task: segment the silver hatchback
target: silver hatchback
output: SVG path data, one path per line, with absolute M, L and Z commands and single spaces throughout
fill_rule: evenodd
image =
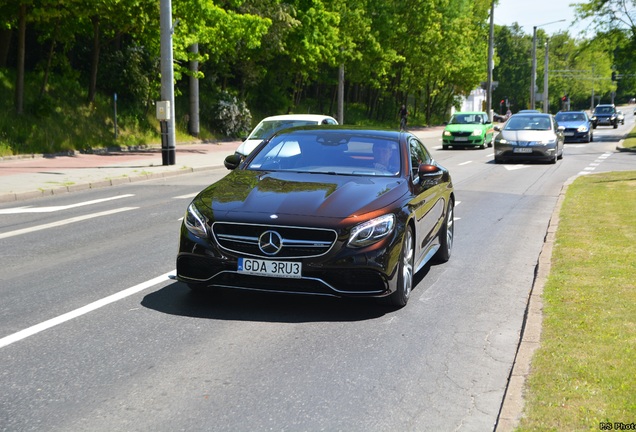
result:
M 564 126 L 558 126 L 552 114 L 534 113 L 518 113 L 511 116 L 502 128 L 496 126 L 495 129 L 498 133 L 494 141 L 494 163 L 500 163 L 510 160 L 539 160 L 554 163 L 563 157 L 564 141 Z

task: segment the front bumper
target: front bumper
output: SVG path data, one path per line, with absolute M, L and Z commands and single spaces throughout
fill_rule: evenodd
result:
M 507 144 L 499 144 L 495 146 L 494 157 L 495 155 L 495 160 L 531 160 L 550 161 L 554 159 L 557 150 L 555 145 L 541 145 L 525 146 L 525 147 Z
M 345 248 L 339 241 L 329 253 L 323 256 L 287 260 L 302 262 L 302 278 L 286 278 L 245 274 L 238 271 L 238 255 L 221 248 L 214 242 L 194 236 L 187 229 L 182 228 L 179 252 L 176 263 L 178 280 L 187 284 L 202 287 L 215 287 L 284 293 L 320 295 L 339 297 L 379 297 L 388 295 L 395 291 L 397 284 L 397 273 L 399 250 L 399 242 L 388 239 L 381 241 L 384 247 L 355 249 Z
M 616 118 L 606 117 L 596 117 L 595 121 L 594 122 L 597 126 L 600 125 L 613 125 L 617 122 Z
M 470 135 L 466 136 L 442 136 L 442 144 L 445 146 L 468 147 L 472 147 L 483 146 L 485 141 L 485 136 L 477 136 Z
M 566 129 L 564 132 L 564 142 L 588 142 L 591 135 L 591 131 L 581 132 L 577 131 L 579 130 L 573 129 Z

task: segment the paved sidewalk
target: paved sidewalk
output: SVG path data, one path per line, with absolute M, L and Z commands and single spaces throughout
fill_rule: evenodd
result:
M 221 167 L 226 156 L 232 154 L 241 141 L 226 142 L 177 144 L 176 148 L 175 165 L 162 165 L 162 153 L 160 145 L 138 150 L 110 151 L 103 154 L 90 154 L 78 153 L 68 156 L 55 156 L 39 155 L 4 158 L 0 159 L 0 202 L 11 202 L 93 188 L 98 188 L 131 182 L 189 173 Z
M 162 166 L 162 153 L 160 145 L 149 146 L 149 148 L 136 150 L 110 151 L 103 154 L 88 154 L 76 152 L 69 156 L 54 156 L 40 155 L 0 158 L 0 203 L 18 201 L 81 190 L 111 186 L 125 183 L 164 177 L 223 167 L 224 158 L 233 153 L 241 141 L 224 141 L 205 143 L 176 143 L 175 165 Z M 413 129 L 414 134 L 422 138 L 441 137 L 442 127 Z

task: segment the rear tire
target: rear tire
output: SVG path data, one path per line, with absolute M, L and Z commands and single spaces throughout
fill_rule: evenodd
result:
M 447 262 L 451 256 L 454 237 L 454 202 L 450 198 L 447 208 L 446 216 L 443 224 L 439 232 L 439 239 L 440 247 L 434 257 L 437 262 Z

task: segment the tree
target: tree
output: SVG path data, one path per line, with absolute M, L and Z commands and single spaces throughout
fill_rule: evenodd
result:
M 514 112 L 526 108 L 529 103 L 529 92 L 530 86 L 532 38 L 524 33 L 518 23 L 508 26 L 495 26 L 495 46 L 497 59 L 493 74 L 494 78 L 499 84 L 493 92 L 493 99 L 504 99 L 508 101 L 508 106 Z

